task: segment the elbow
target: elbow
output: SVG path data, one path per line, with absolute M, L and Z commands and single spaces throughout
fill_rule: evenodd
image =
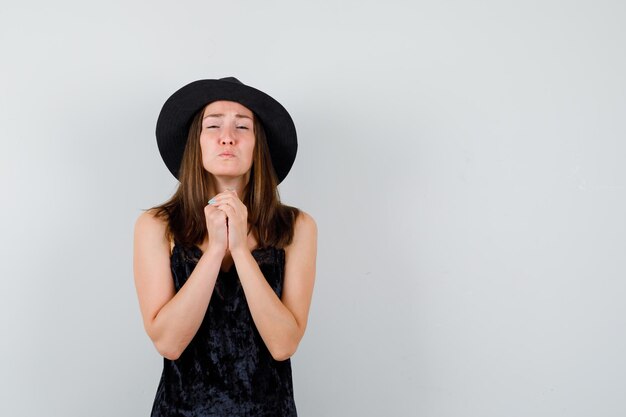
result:
M 295 352 L 283 351 L 279 351 L 281 352 L 271 352 L 272 358 L 276 361 L 284 361 L 290 358 Z
M 150 326 L 146 325 L 145 329 L 153 344 L 159 354 L 166 359 L 174 361 L 178 359 L 182 354 L 184 347 L 182 347 L 178 344 L 164 336 L 161 332 L 158 332 L 155 326 Z
M 182 352 L 172 351 L 160 351 L 159 353 L 166 359 L 173 361 L 178 360 Z
M 178 359 L 181 355 L 183 351 L 180 347 L 175 344 L 161 338 L 152 338 L 153 343 L 156 349 L 161 356 L 169 360 L 173 361 Z
M 268 347 L 273 359 L 276 361 L 284 361 L 288 359 L 295 354 L 301 340 L 304 335 L 304 329 L 298 328 L 297 332 L 294 332 L 289 338 L 285 337 L 279 342 L 275 343 L 271 348 L 268 344 Z
M 182 351 L 171 346 L 166 345 L 162 343 L 154 342 L 155 347 L 161 356 L 169 360 L 174 361 L 178 359 L 182 355 Z
M 296 352 L 298 344 L 293 342 L 292 344 L 281 346 L 277 346 L 270 350 L 272 358 L 276 361 L 284 361 L 290 358 Z

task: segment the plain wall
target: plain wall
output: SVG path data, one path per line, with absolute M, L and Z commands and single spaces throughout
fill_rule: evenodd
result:
M 283 202 L 300 207 L 316 219 L 319 231 L 318 271 L 307 332 L 292 360 L 296 403 L 301 417 L 362 416 L 485 417 L 626 416 L 626 236 L 626 5 L 620 1 L 265 1 L 5 2 L 0 6 L 0 186 L 2 190 L 0 340 L 0 416 L 148 416 L 163 363 L 143 329 L 132 274 L 132 227 L 141 210 L 167 200 L 177 185 L 160 158 L 154 134 L 157 115 L 164 101 L 180 86 L 197 79 L 233 76 L 274 96 L 291 112 L 298 130 L 299 152 L 293 169 L 280 188 Z

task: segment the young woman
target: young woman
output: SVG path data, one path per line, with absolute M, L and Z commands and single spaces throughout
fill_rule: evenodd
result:
M 296 416 L 290 360 L 305 332 L 315 277 L 317 229 L 313 218 L 303 211 L 281 204 L 277 187 L 291 169 L 297 150 L 296 129 L 288 112 L 274 98 L 231 77 L 215 80 L 200 80 L 182 87 L 165 102 L 158 119 L 156 133 L 159 150 L 168 168 L 180 182 L 177 192 L 168 201 L 141 214 L 135 224 L 134 257 L 135 283 L 145 330 L 164 359 L 164 366 L 152 410 L 152 416 Z

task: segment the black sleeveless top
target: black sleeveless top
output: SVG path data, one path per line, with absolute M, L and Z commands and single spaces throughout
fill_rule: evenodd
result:
M 203 321 L 197 333 L 179 358 L 173 361 L 164 358 L 164 366 L 151 413 L 152 417 L 171 417 L 175 416 L 196 417 L 248 416 L 253 417 L 297 417 L 293 394 L 290 358 L 284 361 L 274 360 L 264 343 L 254 323 L 234 265 L 226 272 L 220 271 Z M 282 293 L 285 254 L 283 249 L 270 247 L 256 249 L 251 252 L 268 282 L 279 298 Z M 185 248 L 177 244 L 172 248 L 171 267 L 176 292 L 181 289 L 203 253 L 198 247 Z

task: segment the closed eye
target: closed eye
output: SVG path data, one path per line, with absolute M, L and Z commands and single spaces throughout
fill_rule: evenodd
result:
M 238 129 L 243 129 L 247 130 L 250 129 L 246 126 L 237 126 Z

